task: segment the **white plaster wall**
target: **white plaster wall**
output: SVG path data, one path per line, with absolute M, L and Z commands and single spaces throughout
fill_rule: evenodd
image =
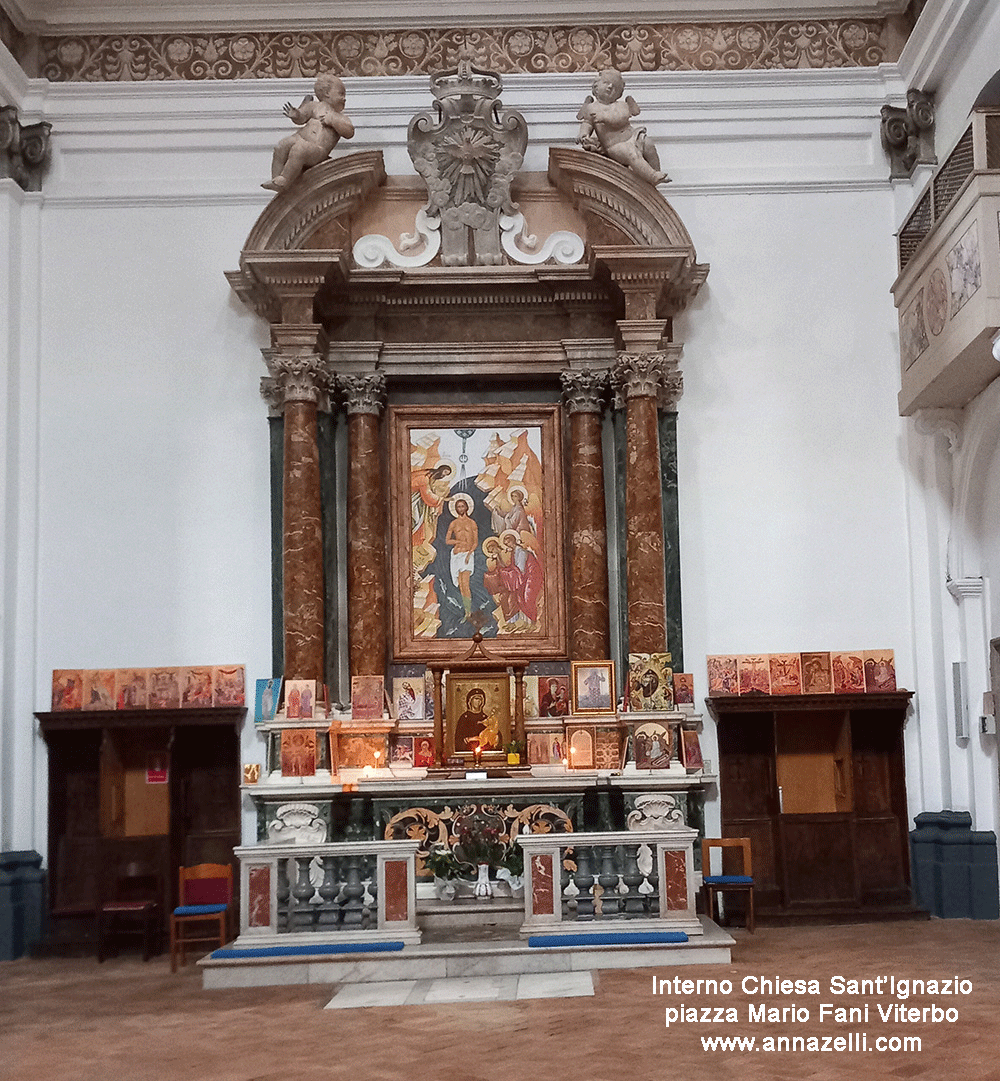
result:
M 308 87 L 300 83 L 31 87 L 54 126 L 54 160 L 40 212 L 42 326 L 39 340 L 37 598 L 28 640 L 34 655 L 15 672 L 24 700 L 13 724 L 30 732 L 30 709 L 46 708 L 52 668 L 243 661 L 250 683 L 270 670 L 270 601 L 266 411 L 257 391 L 266 328 L 231 296 L 222 272 L 235 267 L 244 239 L 268 197 L 260 190 L 274 140 L 286 131 L 279 108 Z M 686 662 L 705 694 L 704 655 L 713 651 L 896 648 L 901 686 L 909 679 L 904 488 L 895 405 L 897 350 L 892 302 L 894 204 L 878 139 L 878 106 L 902 93 L 896 73 L 887 70 L 628 77 L 674 182 L 666 191 L 713 271 L 692 310 L 677 322 L 687 387 L 679 411 Z M 411 172 L 405 152 L 405 122 L 430 101 L 424 80 L 352 80 L 347 99 L 359 135 L 347 149 L 384 148 L 388 171 Z M 511 77 L 504 101 L 524 111 L 533 135 L 526 168 L 544 169 L 548 144 L 572 145 L 587 77 L 559 75 L 544 82 Z M 44 814 L 21 820 L 22 846 L 44 849 Z M 248 729 L 243 754 L 259 761 L 260 743 Z M 705 753 L 717 761 L 710 731 Z

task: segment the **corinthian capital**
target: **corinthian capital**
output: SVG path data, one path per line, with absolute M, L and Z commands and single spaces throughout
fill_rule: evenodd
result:
M 386 391 L 386 380 L 383 372 L 372 372 L 340 377 L 340 385 L 344 392 L 347 414 L 365 414 L 380 415 L 384 403 Z
M 616 392 L 616 399 L 643 397 L 658 397 L 666 370 L 664 353 L 658 352 L 648 353 L 621 353 L 611 375 L 612 385 Z
M 583 412 L 600 413 L 603 407 L 605 394 L 608 383 L 608 370 L 583 370 L 562 371 L 561 376 L 564 397 L 570 413 Z
M 261 394 L 273 409 L 294 401 L 316 403 L 322 408 L 328 408 L 328 396 L 336 381 L 329 371 L 325 358 L 314 352 L 303 351 L 289 352 L 266 349 L 261 351 L 271 377 L 262 379 Z

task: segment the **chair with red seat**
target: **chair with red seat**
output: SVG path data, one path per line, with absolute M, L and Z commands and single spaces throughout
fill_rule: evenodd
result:
M 118 877 L 110 894 L 101 901 L 97 913 L 97 958 L 102 963 L 107 955 L 109 940 L 122 935 L 137 935 L 143 938 L 143 962 L 148 961 L 153 952 L 159 952 L 162 939 L 162 911 L 160 905 L 160 878 L 155 874 L 144 874 L 130 868 L 130 872 Z
M 178 956 L 182 965 L 186 964 L 187 947 L 194 944 L 210 944 L 223 947 L 228 939 L 233 889 L 232 866 L 227 864 L 200 864 L 179 869 L 179 904 L 171 914 L 170 927 L 171 970 L 176 973 Z

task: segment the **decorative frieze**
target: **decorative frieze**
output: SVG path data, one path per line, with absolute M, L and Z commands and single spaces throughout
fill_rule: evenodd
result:
M 0 177 L 12 178 L 24 191 L 40 191 L 43 172 L 49 158 L 51 125 L 45 122 L 23 125 L 19 122 L 17 109 L 12 106 L 0 106 Z
M 561 378 L 564 398 L 570 413 L 583 412 L 600 413 L 604 405 L 608 383 L 608 372 L 603 370 L 562 371 Z
M 386 398 L 386 378 L 383 372 L 374 372 L 341 376 L 339 382 L 344 395 L 347 414 L 368 414 L 378 416 L 381 412 Z
M 663 23 L 487 27 L 446 29 L 257 31 L 54 35 L 30 39 L 35 48 L 19 49 L 30 75 L 57 81 L 107 82 L 273 78 L 313 78 L 323 71 L 345 76 L 424 76 L 456 66 L 462 55 L 469 54 L 474 64 L 503 74 L 589 72 L 612 66 L 622 71 L 731 71 L 736 70 L 871 67 L 898 59 L 902 40 L 892 19 L 851 18 L 710 23 Z

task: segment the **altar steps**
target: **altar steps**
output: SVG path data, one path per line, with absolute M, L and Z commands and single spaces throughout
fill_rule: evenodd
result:
M 699 917 L 704 932 L 680 943 L 532 947 L 517 934 L 524 911 L 518 906 L 516 923 L 509 918 L 514 906 L 500 900 L 479 902 L 474 912 L 455 910 L 455 902 L 447 902 L 452 916 L 462 916 L 464 926 L 448 925 L 449 916 L 433 902 L 418 903 L 418 917 L 424 940 L 390 953 L 300 954 L 293 956 L 215 957 L 211 955 L 199 961 L 205 989 L 308 984 L 340 984 L 585 971 L 704 964 L 730 964 L 733 937 L 705 917 Z M 603 930 L 599 925 L 581 924 L 579 930 Z

